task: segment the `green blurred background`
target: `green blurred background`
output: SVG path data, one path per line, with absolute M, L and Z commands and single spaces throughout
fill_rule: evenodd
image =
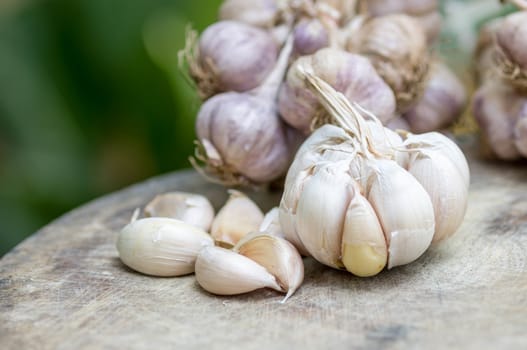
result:
M 193 125 L 199 101 L 178 71 L 177 52 L 184 44 L 186 26 L 190 23 L 199 31 L 215 20 L 220 0 L 0 0 L 0 257 L 24 238 L 54 218 L 89 200 L 154 175 L 189 166 L 187 158 L 193 151 Z
M 194 121 L 200 101 L 178 71 L 177 53 L 184 45 L 185 29 L 188 24 L 199 30 L 216 20 L 217 8 L 222 0 L 0 0 L 0 257 L 24 238 L 56 217 L 89 200 L 152 176 L 188 167 L 187 157 L 193 152 Z M 504 10 L 499 8 L 498 0 L 444 0 L 442 8 L 446 21 L 441 43 L 443 53 L 462 75 L 462 66 L 467 64 L 476 29 L 481 20 Z

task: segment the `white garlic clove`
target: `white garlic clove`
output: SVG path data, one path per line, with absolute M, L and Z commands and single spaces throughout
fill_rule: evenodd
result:
M 157 276 L 179 276 L 194 272 L 194 264 L 199 251 L 204 247 L 213 245 L 213 240 L 207 233 L 194 226 L 175 219 L 167 218 L 145 218 L 134 221 L 127 225 L 120 231 L 116 245 L 120 258 L 125 265 L 141 273 Z
M 374 210 L 365 197 L 361 195 L 359 188 L 356 184 L 353 188 L 352 198 L 346 212 L 343 229 L 342 246 L 342 262 L 348 271 L 358 276 L 363 277 L 372 276 L 377 274 L 385 267 L 388 257 L 388 252 L 386 240 L 381 226 Z
M 271 288 L 281 292 L 283 291 L 277 282 L 274 276 L 268 272 L 265 268 L 254 261 L 242 255 L 227 249 L 215 246 L 208 246 L 200 251 L 195 264 L 195 271 L 196 279 L 201 287 L 211 293 L 221 295 L 235 295 L 250 292 L 262 288 Z
M 304 275 L 304 267 L 302 259 L 300 255 L 293 245 L 284 239 L 267 234 L 261 234 L 253 237 L 236 248 L 238 252 L 256 262 L 267 269 L 276 279 L 283 290 L 288 292 L 282 302 L 285 302 L 299 287 L 303 281 Z
M 207 198 L 201 195 L 183 192 L 168 192 L 157 196 L 145 206 L 144 211 L 145 216 L 150 217 L 165 217 L 177 219 L 200 228 L 205 231 L 209 231 L 214 215 L 214 210 L 211 204 Z
M 424 188 L 413 176 L 398 165 L 394 161 L 378 159 L 374 161 L 367 161 L 365 165 L 370 173 L 369 177 L 363 185 L 366 190 L 367 198 L 377 214 L 389 246 L 388 268 L 409 263 L 420 257 L 430 245 L 434 234 L 434 209 L 430 198 Z
M 312 176 L 306 181 L 299 197 L 297 210 L 296 225 L 301 241 L 310 254 L 317 260 L 331 267 L 339 268 L 343 267 L 340 260 L 341 252 L 341 243 L 344 217 L 350 200 L 349 185 L 351 178 L 347 171 L 348 161 L 337 163 L 329 163 L 317 165 Z
M 424 188 L 430 196 L 434 208 L 435 226 L 435 230 L 433 242 L 437 242 L 449 237 L 456 232 L 463 220 L 467 208 L 468 188 L 463 178 L 456 168 L 455 164 L 442 153 L 438 151 L 430 150 L 421 150 L 411 154 L 408 170 L 419 182 Z
M 270 211 L 266 213 L 260 226 L 258 231 L 267 233 L 279 237 L 283 237 L 283 232 L 280 224 L 279 215 L 279 208 L 274 206 Z
M 212 222 L 211 235 L 218 244 L 228 247 L 232 247 L 244 236 L 250 232 L 257 231 L 263 220 L 264 216 L 260 209 L 251 199 L 241 192 L 234 190 L 229 190 L 230 196 L 225 205 L 220 210 Z

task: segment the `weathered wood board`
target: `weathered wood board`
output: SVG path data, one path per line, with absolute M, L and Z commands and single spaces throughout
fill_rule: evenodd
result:
M 185 349 L 295 349 L 406 349 L 410 348 L 511 349 L 527 349 L 527 164 L 485 163 L 473 157 L 470 162 L 472 176 L 468 212 L 460 231 L 444 244 L 431 249 L 415 263 L 384 272 L 373 278 L 363 279 L 325 267 L 310 259 L 305 259 L 306 275 L 304 284 L 287 303 L 281 304 L 282 295 L 268 289 L 236 297 L 217 297 L 201 290 L 193 276 L 177 278 L 154 278 L 135 273 L 120 263 L 115 247 L 117 232 L 129 219 L 134 209 L 143 205 L 156 194 L 171 190 L 182 190 L 206 194 L 218 208 L 226 198 L 223 187 L 207 184 L 194 171 L 183 171 L 157 178 L 99 199 L 71 212 L 47 226 L 22 243 L 0 260 L 0 348 L 5 349 L 148 349 L 164 348 Z M 277 202 L 280 194 L 250 194 L 266 208 Z

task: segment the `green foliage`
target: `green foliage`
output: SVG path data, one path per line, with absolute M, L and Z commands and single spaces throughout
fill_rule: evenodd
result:
M 193 126 L 199 100 L 178 71 L 176 54 L 184 45 L 186 24 L 192 23 L 195 28 L 202 29 L 215 19 L 220 0 L 179 1 L 155 0 L 44 0 L 13 8 L 9 14 L 0 13 L 0 223 L 0 256 L 23 238 L 62 213 L 91 199 L 154 175 L 190 166 L 187 159 L 192 152 Z

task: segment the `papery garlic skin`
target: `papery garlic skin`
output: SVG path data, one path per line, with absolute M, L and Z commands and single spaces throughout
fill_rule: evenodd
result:
M 382 80 L 368 60 L 364 57 L 333 48 L 324 48 L 312 55 L 298 58 L 291 66 L 279 94 L 278 106 L 280 114 L 287 123 L 297 129 L 303 131 L 306 135 L 311 133 L 313 124 L 317 118 L 322 118 L 326 115 L 315 95 L 307 86 L 303 75 L 305 71 L 315 74 L 327 82 L 338 91 L 344 93 L 351 101 L 355 101 L 378 116 L 385 123 L 394 116 L 395 106 L 395 98 L 393 93 L 386 83 Z
M 242 22 L 251 25 L 264 28 L 269 28 L 273 27 L 280 16 L 280 9 L 276 0 L 224 0 L 220 8 L 218 16 L 220 20 L 228 20 Z
M 169 192 L 158 195 L 145 206 L 144 211 L 146 217 L 167 217 L 177 219 L 200 228 L 205 231 L 208 231 L 214 218 L 214 209 L 208 199 L 201 195 L 183 192 Z
M 195 273 L 197 282 L 202 288 L 211 293 L 219 295 L 235 295 L 250 292 L 262 288 L 271 288 L 281 292 L 283 291 L 272 274 L 267 271 L 264 267 L 249 258 L 230 250 L 224 248 L 213 246 L 208 246 L 200 251 L 195 264 Z
M 194 264 L 199 251 L 204 247 L 213 245 L 213 240 L 206 232 L 194 226 L 175 219 L 155 217 L 136 220 L 127 225 L 120 231 L 116 245 L 121 261 L 130 268 L 142 273 L 155 276 L 179 276 L 194 272 Z
M 238 22 L 230 21 L 220 21 L 208 27 L 202 34 L 199 41 L 198 67 L 191 66 L 191 75 L 197 83 L 204 99 L 220 91 L 233 91 L 242 92 L 250 90 L 260 85 L 272 70 L 277 60 L 278 54 L 278 48 L 272 36 L 264 30 Z
M 282 238 L 264 233 L 256 235 L 235 248 L 238 253 L 247 257 L 261 265 L 276 278 L 281 288 L 287 293 L 282 302 L 284 302 L 297 290 L 302 283 L 304 278 L 304 266 L 301 256 L 292 244 L 286 240 Z
M 410 130 L 410 126 L 406 119 L 402 117 L 396 117 L 388 122 L 386 125 L 389 129 L 394 130 Z
M 520 111 L 527 102 L 527 98 L 518 95 L 512 88 L 497 80 L 498 81 L 488 81 L 479 88 L 474 95 L 473 100 L 473 114 L 481 129 L 483 135 L 493 153 L 500 159 L 509 160 L 517 159 L 521 156 L 515 144 L 514 139 L 515 125 Z
M 403 115 L 409 124 L 412 132 L 421 133 L 445 128 L 454 122 L 461 113 L 466 104 L 467 96 L 465 89 L 462 83 L 450 69 L 441 62 L 437 61 L 431 65 L 430 69 L 429 78 L 425 86 L 423 95 L 412 108 Z
M 228 247 L 232 247 L 245 235 L 253 231 L 257 231 L 263 221 L 264 215 L 260 209 L 251 199 L 241 192 L 233 190 L 229 190 L 230 196 L 225 205 L 221 208 L 212 222 L 211 235 L 218 244 Z
M 428 71 L 429 56 L 425 32 L 420 23 L 410 16 L 399 14 L 391 14 L 380 17 L 374 17 L 365 21 L 359 29 L 350 35 L 347 46 L 348 50 L 368 57 L 379 74 L 394 91 L 397 102 L 397 108 L 398 112 L 404 112 L 416 102 L 423 92 L 423 87 Z M 376 111 L 370 110 L 376 115 Z

